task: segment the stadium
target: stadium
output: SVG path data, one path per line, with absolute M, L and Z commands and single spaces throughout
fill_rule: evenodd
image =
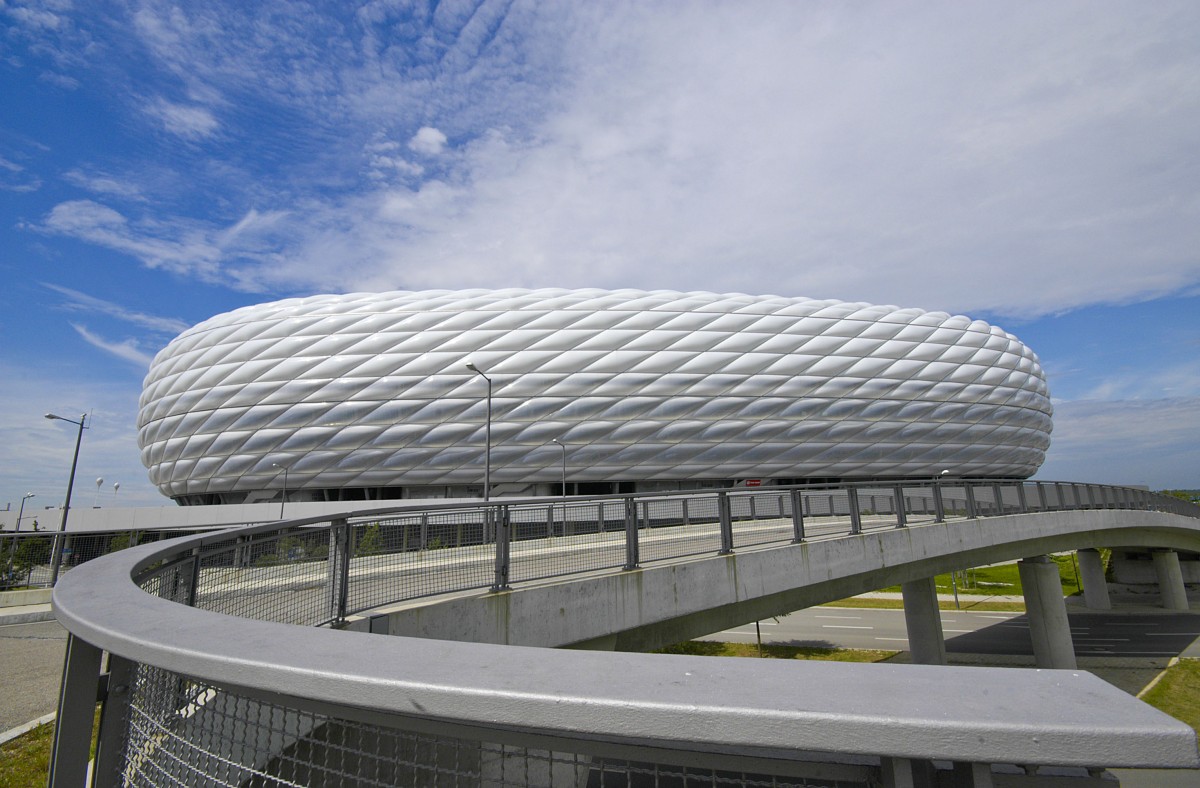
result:
M 848 480 L 927 479 L 949 469 L 956 476 L 1027 478 L 1039 468 L 1049 447 L 1052 410 L 1044 374 L 1035 354 L 1014 336 L 985 322 L 939 312 L 804 298 L 638 290 L 505 289 L 324 295 L 255 305 L 216 316 L 182 333 L 157 355 L 146 377 L 138 417 L 139 445 L 153 484 L 181 505 L 481 496 L 490 456 L 491 495 L 592 494 Z

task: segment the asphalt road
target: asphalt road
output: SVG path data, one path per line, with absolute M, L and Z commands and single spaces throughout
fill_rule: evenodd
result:
M 0 732 L 6 731 L 55 711 L 66 644 L 66 632 L 56 621 L 0 626 Z
M 1182 613 L 1094 613 L 1070 612 L 1069 617 L 1077 657 L 1145 657 L 1200 656 L 1200 614 Z M 903 610 L 815 607 L 759 623 L 764 643 L 798 646 L 893 650 L 907 650 L 908 646 Z M 1032 655 L 1032 648 L 1026 615 L 1017 613 L 968 611 L 942 611 L 943 631 L 949 653 L 1005 655 Z M 709 636 L 703 639 L 756 643 L 755 628 L 752 624 Z

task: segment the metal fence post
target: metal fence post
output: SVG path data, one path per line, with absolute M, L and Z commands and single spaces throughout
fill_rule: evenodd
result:
M 555 504 L 549 504 L 547 507 L 547 537 L 551 539 L 554 535 L 554 512 Z M 565 516 L 565 509 L 564 511 L 564 518 Z
M 790 491 L 791 507 L 791 511 L 793 526 L 793 543 L 799 543 L 805 541 L 804 511 L 803 494 L 800 490 L 794 489 Z
M 191 561 L 188 585 L 186 592 L 185 604 L 190 607 L 194 607 L 197 599 L 200 570 L 200 548 L 196 547 L 191 550 Z
M 731 504 L 727 492 L 717 492 L 717 502 L 721 547 L 717 554 L 722 555 L 733 553 L 732 515 L 731 510 Z
M 940 480 L 936 480 L 932 488 L 934 505 L 935 523 L 941 523 L 945 521 L 945 510 L 942 487 Z
M 347 613 L 350 555 L 351 544 L 349 523 L 344 517 L 331 521 L 329 537 L 329 556 L 328 567 L 330 587 L 330 610 L 333 620 L 339 622 L 344 621 Z
M 893 489 L 893 500 L 896 517 L 896 528 L 904 528 L 907 524 L 905 503 L 902 486 L 896 485 Z
M 496 535 L 495 568 L 494 581 L 491 591 L 497 592 L 509 589 L 511 531 L 507 506 L 488 507 L 486 518 L 491 523 Z
M 103 702 L 98 734 L 93 779 L 93 785 L 100 786 L 120 785 L 122 781 L 122 771 L 125 763 L 124 741 L 128 727 L 130 703 L 134 675 L 134 663 L 117 655 L 109 653 L 107 687 Z
M 1019 510 L 1022 514 L 1029 512 L 1028 502 L 1026 497 L 1025 482 L 1022 481 L 1017 483 L 1016 487 L 1018 500 Z
M 1041 482 L 1036 482 L 1036 486 L 1039 502 L 1039 511 L 1048 511 L 1048 503 L 1045 485 Z
M 100 681 L 101 650 L 68 632 L 67 643 L 46 788 L 72 788 L 86 784 L 92 728 Z
M 860 534 L 862 530 L 861 513 L 859 507 L 858 492 L 857 488 L 849 487 L 846 491 L 847 495 L 849 514 L 851 522 L 851 535 L 855 535 Z
M 637 569 L 640 561 L 638 520 L 637 513 L 637 502 L 632 498 L 626 497 L 624 501 L 624 515 L 626 558 L 624 569 L 629 570 Z
M 977 507 L 975 498 L 973 485 L 967 482 L 964 485 L 965 500 L 968 519 L 973 519 L 977 517 Z
M 993 483 L 992 486 L 993 494 L 995 499 L 996 513 L 998 515 L 1003 515 L 1005 512 L 1005 506 L 1003 501 L 1002 490 L 999 483 Z
M 685 497 L 680 499 L 681 505 L 682 524 L 689 527 L 690 523 L 688 502 L 688 498 Z

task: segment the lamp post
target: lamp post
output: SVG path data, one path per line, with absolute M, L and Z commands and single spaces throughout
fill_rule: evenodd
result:
M 282 470 L 284 475 L 284 481 L 281 499 L 280 517 L 281 521 L 284 517 L 284 508 L 286 501 L 288 486 L 288 467 L 276 463 L 272 463 L 272 467 L 278 468 Z
M 491 464 L 490 460 L 491 444 L 492 409 L 492 379 L 485 374 L 472 362 L 468 361 L 465 365 L 467 369 L 477 374 L 486 381 L 488 386 L 487 395 L 487 409 L 485 439 L 485 465 L 484 498 L 485 503 L 490 500 L 490 472 Z
M 563 510 L 563 522 L 564 536 L 566 535 L 567 521 L 567 453 L 566 445 L 561 442 L 557 439 L 552 439 L 552 443 L 559 445 L 562 450 L 562 487 L 561 491 Z
M 15 535 L 19 533 L 21 520 L 23 516 L 23 511 L 26 500 L 35 496 L 34 492 L 27 492 L 21 499 L 18 516 L 16 521 L 12 545 L 9 551 L 6 567 L 6 580 L 11 578 L 13 562 L 15 559 L 15 554 L 18 544 L 18 537 Z
M 78 421 L 59 416 L 48 412 L 44 417 L 49 420 L 61 420 L 78 426 L 77 436 L 68 484 L 58 536 L 56 536 L 54 545 L 51 572 L 51 586 L 56 584 L 60 569 L 64 544 L 64 535 L 67 524 L 70 504 L 83 431 L 86 427 L 87 414 L 82 414 Z

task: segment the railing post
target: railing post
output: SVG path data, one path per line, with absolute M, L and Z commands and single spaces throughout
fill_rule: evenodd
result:
M 489 506 L 486 511 L 486 519 L 491 523 L 496 535 L 495 568 L 493 585 L 490 591 L 499 592 L 509 589 L 511 531 L 507 506 Z
M 967 510 L 967 519 L 973 519 L 977 518 L 977 509 L 973 485 L 969 482 L 964 482 L 965 501 Z
M 190 607 L 194 607 L 197 599 L 200 570 L 200 548 L 196 547 L 191 549 L 191 562 L 185 604 Z
M 689 527 L 690 523 L 688 502 L 688 498 L 685 497 L 680 499 L 681 501 L 682 524 Z
M 1019 481 L 1016 486 L 1019 509 L 1020 513 L 1024 514 L 1029 512 L 1024 481 Z
M 1094 485 L 1088 484 L 1085 487 L 1087 495 L 1088 504 L 1088 508 L 1093 509 L 1097 508 L 1094 492 Z
M 1082 497 L 1080 492 L 1080 488 L 1078 483 L 1072 483 L 1071 486 L 1076 509 L 1084 509 Z
M 637 569 L 640 561 L 639 540 L 639 533 L 637 517 L 637 502 L 632 498 L 624 498 L 624 511 L 626 559 L 623 569 L 628 570 Z
M 122 784 L 122 771 L 124 764 L 124 742 L 128 727 L 130 702 L 134 676 L 134 663 L 111 652 L 108 657 L 108 671 L 107 690 L 103 702 L 98 734 L 93 779 L 93 786 L 113 786 Z
M 551 539 L 554 535 L 554 512 L 555 504 L 549 504 L 547 507 L 547 537 Z M 565 517 L 565 508 L 564 510 L 564 519 Z
M 752 494 L 748 496 L 749 512 L 749 519 L 753 521 L 758 519 L 757 515 L 756 496 Z
M 1048 505 L 1045 484 L 1041 482 L 1036 482 L 1039 501 L 1039 511 L 1048 511 Z
M 793 543 L 799 543 L 804 541 L 805 537 L 803 493 L 800 490 L 794 489 L 790 491 L 791 505 L 791 511 L 793 526 Z
M 896 518 L 896 528 L 904 528 L 907 524 L 903 488 L 901 485 L 896 485 L 893 489 L 893 499 Z
M 942 486 L 940 480 L 936 480 L 932 488 L 934 507 L 935 523 L 941 523 L 945 521 L 945 509 Z
M 848 502 L 848 506 L 851 523 L 851 535 L 856 535 L 862 532 L 861 514 L 859 509 L 858 492 L 857 488 L 851 487 L 846 489 Z
M 717 492 L 717 504 L 719 520 L 721 547 L 718 554 L 725 555 L 733 552 L 732 517 L 731 510 L 731 504 L 727 492 Z
M 347 613 L 350 554 L 350 527 L 346 518 L 339 518 L 331 521 L 329 537 L 329 563 L 328 567 L 330 586 L 330 612 L 333 620 L 337 622 L 344 621 Z
M 995 499 L 996 511 L 996 515 L 1003 515 L 1005 511 L 1001 487 L 999 483 L 992 483 L 993 494 Z
M 68 632 L 66 648 L 47 784 L 47 788 L 71 788 L 86 785 L 92 728 L 100 681 L 99 677 L 102 651 Z
M 1066 496 L 1064 490 L 1063 484 L 1059 482 L 1054 483 L 1056 493 L 1058 510 L 1064 510 L 1067 508 L 1066 501 Z

